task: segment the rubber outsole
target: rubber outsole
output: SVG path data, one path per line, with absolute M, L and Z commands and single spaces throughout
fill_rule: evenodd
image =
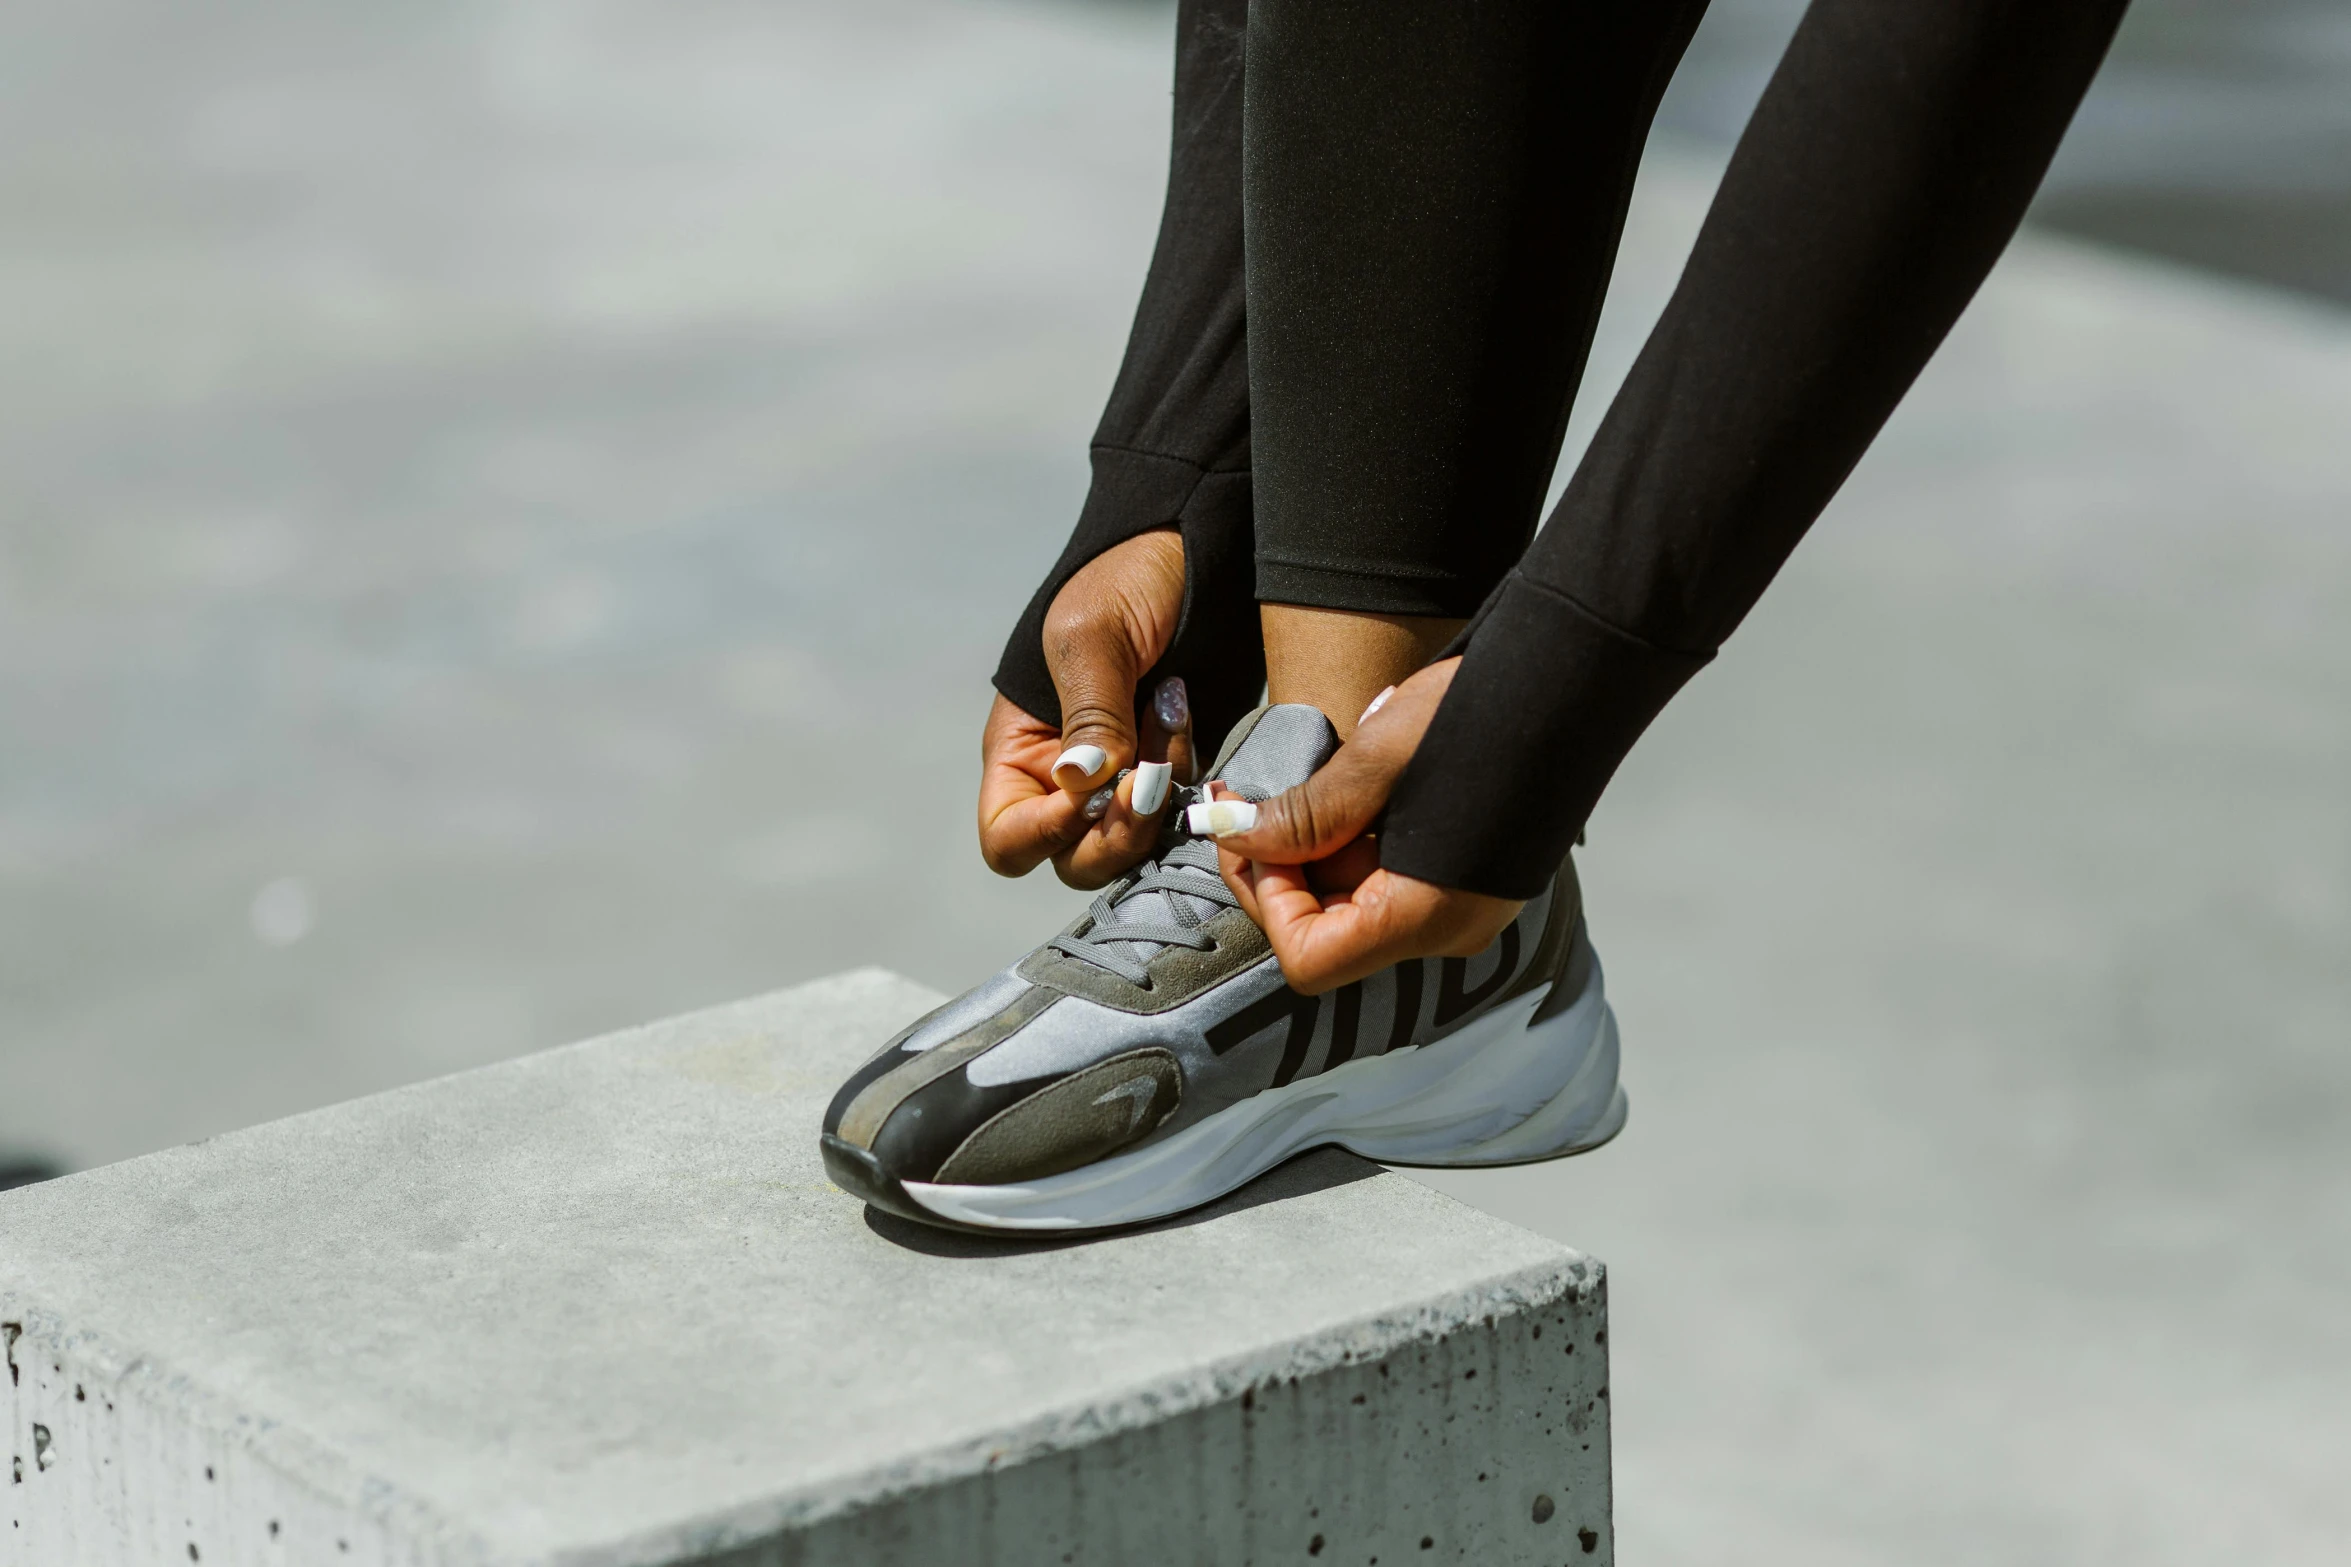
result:
M 1332 1144 L 1384 1163 L 1431 1167 L 1474 1167 L 1536 1162 L 1589 1151 L 1617 1135 L 1629 1108 L 1616 1076 L 1620 1050 L 1596 955 L 1583 988 L 1569 1008 L 1530 1026 L 1548 990 L 1522 996 L 1445 1038 L 1407 1051 L 1360 1059 L 1326 1073 L 1256 1094 L 1150 1146 L 1039 1181 L 986 1186 L 896 1181 L 866 1152 L 827 1137 L 824 1157 L 836 1181 L 880 1208 L 932 1224 L 982 1231 L 1068 1231 L 1142 1224 L 1215 1201 L 1298 1153 Z

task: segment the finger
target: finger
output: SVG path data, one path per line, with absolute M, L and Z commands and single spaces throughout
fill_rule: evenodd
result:
M 1090 794 L 1135 760 L 1138 750 L 1133 718 L 1134 684 L 1138 672 L 1131 644 L 1119 626 L 1089 612 L 1048 631 L 1048 662 L 1062 706 L 1062 749 L 1049 770 L 1056 785 L 1073 794 Z
M 1384 809 L 1398 779 L 1410 761 L 1458 665 L 1457 658 L 1426 668 L 1375 700 L 1352 737 L 1306 783 L 1260 804 L 1251 822 L 1217 833 L 1220 845 L 1260 862 L 1294 864 L 1328 856 L 1361 835 Z
M 1170 676 L 1158 683 L 1144 714 L 1144 755 L 1169 764 L 1174 781 L 1188 786 L 1196 781 L 1199 762 L 1187 684 L 1180 676 Z
M 1375 973 L 1408 954 L 1385 901 L 1350 897 L 1326 901 L 1314 891 L 1301 867 L 1258 864 L 1251 878 L 1262 923 L 1289 985 L 1305 994 L 1314 994 Z
M 1246 863 L 1228 854 L 1219 857 L 1237 894 L 1245 891 L 1251 913 L 1265 931 L 1289 985 L 1308 995 L 1359 980 L 1403 960 L 1433 956 L 1468 957 L 1486 949 L 1524 906 L 1518 902 L 1441 887 L 1387 871 L 1374 870 L 1343 897 L 1317 891 L 1307 868 Z
M 978 804 L 978 827 L 983 860 L 1001 875 L 1020 876 L 1084 836 L 1087 826 L 1080 803 L 1053 786 L 1048 769 L 1059 748 L 1058 732 L 999 695 L 995 700 L 983 737 L 983 768 Z
M 1038 779 L 1032 771 L 1007 763 L 996 763 L 984 771 L 979 803 L 979 836 L 983 860 L 1000 875 L 1021 876 L 1083 837 L 1088 827 L 1080 801 Z
M 1128 807 L 1137 817 L 1156 821 L 1168 806 L 1172 793 L 1174 770 L 1172 763 L 1147 761 L 1138 763 L 1133 784 L 1128 797 Z
M 1280 878 L 1291 872 L 1289 867 L 1264 866 L 1218 848 L 1218 869 L 1228 887 L 1235 893 L 1244 912 L 1261 928 L 1266 924 L 1257 886 L 1266 875 L 1276 875 L 1274 890 L 1279 890 L 1286 884 Z M 1222 787 L 1212 784 L 1210 788 Z
M 1240 830 L 1218 831 L 1219 846 L 1263 863 L 1295 865 L 1331 854 L 1362 835 L 1385 805 L 1409 752 L 1399 758 L 1368 748 L 1345 747 L 1307 782 L 1259 803 L 1253 813 L 1215 813 L 1208 818 L 1213 829 L 1232 821 Z
M 1157 817 L 1140 814 L 1133 809 L 1132 796 L 1140 772 L 1125 775 L 1106 791 L 1109 796 L 1100 814 L 1089 821 L 1081 838 L 1054 856 L 1055 872 L 1066 885 L 1089 890 L 1105 884 L 1151 856 L 1157 846 L 1160 823 Z
M 1036 796 L 1003 806 L 991 817 L 984 817 L 981 833 L 982 857 L 994 872 L 1009 877 L 1022 876 L 1083 838 L 1089 826 L 1078 807 L 1064 792 L 1040 791 Z
M 1342 900 L 1324 896 L 1325 924 L 1295 927 L 1292 959 L 1304 969 L 1337 984 L 1406 959 L 1432 957 L 1468 958 L 1486 950 L 1524 907 L 1524 902 L 1444 887 L 1385 870 L 1375 870 Z M 1355 914 L 1355 921 L 1327 922 L 1327 916 L 1338 912 L 1342 901 Z
M 1291 959 L 1299 955 L 1310 930 L 1328 914 L 1324 900 L 1313 892 L 1302 867 L 1264 864 L 1249 861 L 1219 848 L 1219 867 L 1227 884 L 1251 919 L 1267 932 L 1269 940 L 1278 940 L 1275 951 L 1295 989 L 1299 978 L 1290 972 Z
M 1220 873 L 1228 886 L 1235 894 L 1243 911 L 1262 928 L 1264 922 L 1256 894 L 1257 867 L 1249 861 L 1221 850 L 1219 854 Z

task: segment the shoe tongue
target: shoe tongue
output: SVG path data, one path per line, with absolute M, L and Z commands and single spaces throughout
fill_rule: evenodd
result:
M 1262 708 L 1237 725 L 1210 774 L 1247 799 L 1263 801 L 1306 781 L 1340 745 L 1336 732 L 1320 710 L 1307 704 L 1282 704 Z M 1171 890 L 1131 893 L 1093 923 L 1091 939 L 1107 943 L 1119 942 L 1120 925 L 1180 922 L 1179 908 L 1196 920 L 1212 917 L 1222 905 Z M 1177 882 L 1190 877 L 1221 887 L 1213 844 L 1203 839 L 1178 844 L 1157 860 L 1160 873 Z M 1147 964 L 1162 948 L 1157 942 L 1121 942 L 1130 957 Z
M 1305 782 L 1339 747 L 1340 741 L 1331 723 L 1318 708 L 1303 704 L 1281 704 L 1264 707 L 1238 725 L 1209 775 L 1246 799 L 1263 801 Z

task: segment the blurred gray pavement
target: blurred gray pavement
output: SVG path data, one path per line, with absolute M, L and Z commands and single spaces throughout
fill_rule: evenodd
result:
M 877 959 L 951 988 L 1009 959 L 1065 916 L 1059 888 L 997 882 L 974 859 L 968 784 L 996 645 L 1083 496 L 1086 436 L 1117 358 L 1159 205 L 1166 23 L 1157 13 L 1015 3 L 811 5 L 514 3 L 193 11 L 77 1 L 8 12 L 0 109 L 0 261 L 0 887 L 0 1139 L 86 1164 Z
M 1165 12 L 1028 0 L 478 4 L 207 11 L 40 0 L 0 20 L 0 1144 L 87 1164 L 867 961 L 960 988 L 1066 919 L 1076 895 L 988 877 L 970 850 L 970 767 L 997 639 L 1066 530 L 1157 212 L 1166 106 Z M 1679 1563 L 2340 1561 L 2351 1534 L 2351 1153 L 2351 313 L 2042 235 L 2022 242 L 1751 623 L 1641 746 L 1593 826 L 1586 882 L 1627 1045 L 1633 1123 L 1610 1150 L 1561 1165 L 1428 1179 L 1611 1264 L 1620 1539 L 1630 1560 Z M 1573 443 L 1587 432 L 1698 220 L 1715 152 L 1689 141 L 1652 157 Z M 1744 21 L 1736 8 L 1709 22 L 1695 68 Z

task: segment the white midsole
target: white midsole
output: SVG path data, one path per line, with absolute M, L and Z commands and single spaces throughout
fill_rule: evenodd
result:
M 1618 1035 L 1595 954 L 1585 986 L 1567 1011 L 1529 1027 L 1550 987 L 1522 996 L 1431 1045 L 1352 1061 L 1329 1072 L 1255 1094 L 1156 1144 L 1039 1181 L 996 1185 L 902 1183 L 907 1196 L 945 1219 L 987 1228 L 1053 1230 L 1132 1224 L 1209 1203 L 1307 1148 L 1333 1143 L 1382 1162 L 1448 1166 L 1516 1163 L 1580 1152 L 1604 1142 L 1624 1124 L 1625 1098 L 1617 1083 Z

